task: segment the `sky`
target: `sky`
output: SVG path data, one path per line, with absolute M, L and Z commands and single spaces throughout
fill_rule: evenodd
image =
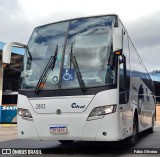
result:
M 101 15 L 114 13 L 119 15 L 133 42 L 135 46 L 145 65 L 149 72 L 155 70 L 160 70 L 160 32 L 160 0 L 66 0 L 16 0 L 0 0 L 0 41 L 7 43 L 8 42 L 14 41 L 22 43 L 27 44 L 30 36 L 34 28 L 40 25 L 68 19 L 78 17 L 97 15 Z

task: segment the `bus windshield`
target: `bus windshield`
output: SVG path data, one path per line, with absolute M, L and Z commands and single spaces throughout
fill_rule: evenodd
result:
M 102 86 L 114 84 L 116 83 L 116 71 L 115 67 L 111 67 L 109 63 L 110 57 L 112 53 L 112 47 L 113 43 L 112 36 L 112 29 L 114 25 L 115 21 L 115 16 L 103 16 L 101 17 L 96 17 L 84 18 L 61 22 L 38 27 L 34 31 L 29 41 L 28 45 L 28 49 L 24 55 L 24 59 L 23 70 L 21 74 L 21 89 L 35 89 L 40 78 L 45 69 L 48 62 L 51 57 L 55 55 L 57 45 L 58 49 L 54 69 L 50 70 L 45 77 L 46 80 L 42 90 L 81 88 L 81 84 L 80 81 L 82 81 L 85 87 L 85 88 Z M 32 60 L 28 57 L 28 50 L 32 56 Z M 75 60 L 76 62 L 76 67 L 75 64 Z

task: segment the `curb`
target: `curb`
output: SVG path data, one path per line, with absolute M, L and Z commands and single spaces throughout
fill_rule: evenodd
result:
M 17 127 L 17 124 L 0 124 L 0 127 Z

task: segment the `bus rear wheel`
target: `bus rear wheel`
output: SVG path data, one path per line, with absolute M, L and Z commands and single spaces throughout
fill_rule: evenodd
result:
M 155 118 L 154 114 L 152 117 L 152 127 L 148 129 L 148 130 L 151 135 L 154 131 Z
M 129 147 L 133 147 L 136 143 L 138 138 L 138 118 L 136 117 L 139 117 L 135 115 L 133 121 L 133 132 L 132 136 L 128 138 L 127 143 L 127 144 Z
M 73 140 L 60 140 L 58 141 L 62 144 L 69 144 L 73 143 Z

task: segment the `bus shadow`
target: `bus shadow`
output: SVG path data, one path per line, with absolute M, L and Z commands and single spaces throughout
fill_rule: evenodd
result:
M 119 153 L 123 154 L 126 150 L 126 149 L 122 144 L 121 145 L 122 141 L 118 142 L 75 142 L 72 144 L 67 145 L 63 145 L 61 144 L 56 147 L 52 148 L 42 149 L 43 153 L 60 154 L 102 154 L 106 153 L 109 154 L 116 153 L 120 154 Z
M 136 144 L 135 147 L 130 148 L 127 144 L 126 140 L 121 140 L 123 141 L 113 142 L 78 142 L 78 141 L 71 144 L 66 145 L 60 144 L 55 147 L 42 149 L 43 153 L 46 154 L 128 154 L 126 153 L 131 154 L 129 153 L 133 154 L 134 148 L 136 148 Z M 145 132 L 140 133 L 138 139 L 137 144 L 143 140 L 147 135 L 148 137 L 148 131 L 143 131 Z

